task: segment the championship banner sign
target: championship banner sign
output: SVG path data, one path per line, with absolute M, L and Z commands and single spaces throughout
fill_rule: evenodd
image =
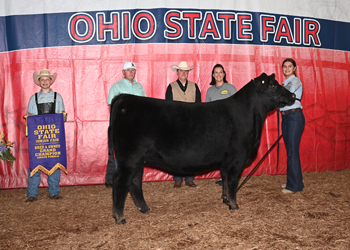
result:
M 29 158 L 30 162 L 30 175 L 31 177 L 40 170 L 49 175 L 50 175 L 59 168 L 67 174 L 66 166 L 67 166 L 66 146 L 64 122 L 63 113 L 58 114 L 50 114 L 30 116 L 27 117 L 28 135 Z

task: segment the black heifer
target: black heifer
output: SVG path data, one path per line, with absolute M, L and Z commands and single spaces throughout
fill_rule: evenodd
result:
M 120 95 L 116 97 L 112 105 L 110 124 L 112 131 L 113 143 L 118 166 L 113 175 L 113 212 L 117 223 L 122 225 L 126 222 L 124 215 L 124 209 L 126 197 L 129 190 L 137 209 L 144 213 L 150 210 L 144 199 L 142 188 L 143 164 L 148 163 L 158 167 L 170 173 L 180 175 L 190 175 L 220 166 L 220 171 L 223 182 L 223 191 L 222 195 L 224 202 L 232 209 L 237 209 L 236 194 L 238 183 L 245 165 L 249 164 L 257 154 L 260 142 L 262 130 L 267 113 L 278 107 L 292 104 L 296 96 L 278 84 L 273 73 L 270 77 L 264 73 L 252 80 L 233 96 L 223 100 L 207 103 L 188 103 L 133 96 L 134 95 Z

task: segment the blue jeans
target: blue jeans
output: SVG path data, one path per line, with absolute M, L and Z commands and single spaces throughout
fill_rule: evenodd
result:
M 181 183 L 183 182 L 183 178 L 185 178 L 185 182 L 187 183 L 195 181 L 194 180 L 194 176 L 184 176 L 186 177 L 180 176 L 173 176 L 173 178 L 175 182 L 179 182 Z
M 295 192 L 302 191 L 304 187 L 301 166 L 299 151 L 301 136 L 305 126 L 305 118 L 302 111 L 294 111 L 282 116 L 282 131 L 285 144 L 287 152 L 287 178 L 286 189 Z
M 40 170 L 31 177 L 30 176 L 30 167 L 28 170 L 28 184 L 27 188 L 28 194 L 27 192 L 27 197 L 32 197 L 37 198 L 39 193 L 39 188 L 41 178 L 40 175 L 41 171 Z M 51 197 L 57 194 L 60 194 L 60 189 L 59 185 L 61 173 L 61 169 L 57 169 L 52 175 L 48 175 L 48 188 L 50 197 Z

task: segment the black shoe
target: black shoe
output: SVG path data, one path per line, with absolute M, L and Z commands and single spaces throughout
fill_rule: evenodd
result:
M 62 199 L 63 197 L 58 194 L 55 195 L 50 197 L 50 199 Z
M 222 179 L 220 179 L 220 180 L 215 182 L 215 184 L 218 184 L 220 186 L 224 185 L 222 183 Z

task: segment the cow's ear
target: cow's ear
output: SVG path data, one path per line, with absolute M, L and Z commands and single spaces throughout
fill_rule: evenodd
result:
M 275 73 L 273 73 L 269 76 L 273 79 L 275 79 Z

